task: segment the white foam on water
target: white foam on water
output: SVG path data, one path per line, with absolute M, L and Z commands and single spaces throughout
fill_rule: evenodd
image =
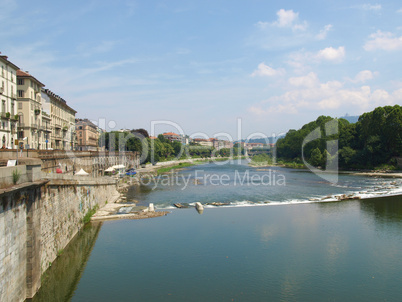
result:
M 341 194 L 331 194 L 319 196 L 315 195 L 304 199 L 292 199 L 281 201 L 264 200 L 264 201 L 255 202 L 247 200 L 237 201 L 233 201 L 226 205 L 227 204 L 220 206 L 203 204 L 204 208 L 226 208 L 243 207 L 266 206 L 283 205 L 300 204 L 304 204 L 339 201 L 342 197 L 346 196 L 347 199 L 364 199 L 376 197 L 399 195 L 402 195 L 402 180 L 383 182 L 380 188 L 380 184 L 372 184 L 375 188 L 366 187 L 366 190 L 356 191 L 346 191 Z M 156 209 L 177 209 L 172 205 L 157 205 Z M 195 206 L 195 202 L 189 203 L 190 208 Z

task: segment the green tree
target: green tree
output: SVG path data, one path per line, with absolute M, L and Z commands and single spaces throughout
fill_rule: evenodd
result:
M 163 143 L 168 142 L 168 141 L 163 134 L 159 134 L 157 138 L 159 139 L 159 141 Z
M 319 148 L 318 147 L 311 151 L 310 162 L 313 166 L 318 166 L 322 165 L 322 163 L 323 157 L 321 152 Z

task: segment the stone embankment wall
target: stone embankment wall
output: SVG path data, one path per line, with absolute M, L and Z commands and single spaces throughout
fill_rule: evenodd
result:
M 116 181 L 111 179 L 82 177 L 63 175 L 48 175 L 49 179 L 40 179 L 41 173 L 32 173 L 31 181 L 14 185 L 7 188 L 0 189 L 0 301 L 23 301 L 34 296 L 41 284 L 41 276 L 60 253 L 76 234 L 83 225 L 82 219 L 91 208 L 103 205 L 107 202 L 111 202 L 119 196 L 116 187 Z M 28 171 L 33 169 L 30 167 L 25 167 Z
M 47 151 L 38 151 L 38 157 L 43 161 L 42 170 L 45 172 L 55 172 L 55 169 L 60 167 L 63 173 L 72 173 L 72 171 L 78 171 L 82 168 L 93 176 L 98 176 L 103 175 L 104 170 L 114 165 L 124 165 L 128 168 L 138 168 L 140 158 L 138 152 L 108 152 L 86 151 Z
M 47 185 L 42 187 L 41 210 L 41 274 L 44 273 L 57 256 L 77 233 L 83 225 L 82 220 L 88 211 L 97 206 L 101 207 L 108 202 L 114 202 L 120 195 L 117 191 L 116 181 L 111 179 L 85 179 L 88 177 L 83 176 L 72 179 L 65 176 L 56 175 Z M 76 178 L 82 178 L 77 180 Z

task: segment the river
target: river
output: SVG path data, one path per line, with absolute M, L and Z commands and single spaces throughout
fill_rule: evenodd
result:
M 172 209 L 168 216 L 151 219 L 110 221 L 88 225 L 74 240 L 49 270 L 47 279 L 33 301 L 69 301 L 307 301 L 315 300 L 346 301 L 399 301 L 402 294 L 402 198 L 400 194 L 401 180 L 372 178 L 340 174 L 338 183 L 330 183 L 311 173 L 304 171 L 276 168 L 275 170 L 250 168 L 242 162 L 222 165 L 209 164 L 191 167 L 180 172 L 146 181 L 140 186 L 130 188 L 127 198 L 139 200 L 143 204 L 154 203 L 158 209 Z M 196 203 L 225 202 L 225 207 L 207 206 L 201 216 L 194 208 L 174 209 L 172 203 Z M 333 196 L 345 193 L 369 199 L 338 201 Z

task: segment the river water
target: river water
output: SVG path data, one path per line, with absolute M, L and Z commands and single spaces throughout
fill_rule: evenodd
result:
M 75 238 L 49 270 L 47 278 L 34 301 L 272 301 L 399 301 L 402 296 L 402 213 L 401 180 L 371 178 L 341 174 L 337 183 L 330 183 L 313 174 L 302 171 L 276 168 L 276 170 L 249 168 L 243 163 L 220 166 L 212 164 L 192 167 L 164 178 L 151 179 L 142 186 L 130 188 L 127 199 L 135 199 L 144 204 L 154 203 L 157 208 L 172 208 L 170 215 L 152 219 L 111 221 L 89 225 Z M 201 216 L 194 208 L 173 209 L 172 203 L 196 203 L 225 202 L 226 206 L 206 206 Z M 336 201 L 335 195 L 345 194 L 371 198 L 359 200 Z

